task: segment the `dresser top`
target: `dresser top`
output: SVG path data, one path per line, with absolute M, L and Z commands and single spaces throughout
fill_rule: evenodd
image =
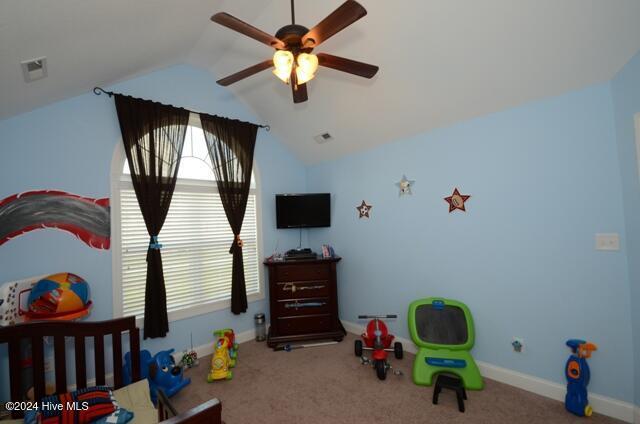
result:
M 327 258 L 318 257 L 314 259 L 309 259 L 287 260 L 273 260 L 267 257 L 263 262 L 264 265 L 271 266 L 285 265 L 308 264 L 318 264 L 335 262 L 339 262 L 342 258 L 338 256 Z

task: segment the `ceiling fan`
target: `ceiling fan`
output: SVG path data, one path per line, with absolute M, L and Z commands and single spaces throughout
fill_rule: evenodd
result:
M 339 7 L 314 27 L 310 29 L 295 23 L 294 0 L 291 0 L 291 11 L 292 23 L 281 28 L 273 36 L 233 16 L 223 12 L 211 16 L 212 21 L 236 31 L 276 49 L 272 58 L 247 68 L 217 81 L 221 86 L 227 86 L 269 68 L 274 67 L 273 73 L 284 82 L 291 85 L 294 103 L 300 103 L 308 100 L 306 83 L 314 77 L 319 65 L 366 78 L 372 78 L 380 68 L 376 66 L 324 53 L 312 54 L 312 50 L 337 33 L 366 15 L 364 7 L 354 0 L 347 0 Z

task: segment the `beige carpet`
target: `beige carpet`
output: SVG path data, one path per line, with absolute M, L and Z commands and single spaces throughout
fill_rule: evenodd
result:
M 193 382 L 172 399 L 180 412 L 214 397 L 222 400 L 223 418 L 227 424 L 262 423 L 286 424 L 293 423 L 365 423 L 369 424 L 428 423 L 586 423 L 591 424 L 620 422 L 597 414 L 587 420 L 573 416 L 565 411 L 563 404 L 492 380 L 486 380 L 486 387 L 482 392 L 469 391 L 465 413 L 458 413 L 454 392 L 444 390 L 437 405 L 431 405 L 432 388 L 413 385 L 410 374 L 414 356 L 408 353 L 403 360 L 392 359 L 393 368 L 403 371 L 403 376 L 388 375 L 386 381 L 378 380 L 373 369 L 362 365 L 353 353 L 354 335 L 348 335 L 344 341 L 336 345 L 296 350 L 291 352 L 274 352 L 263 343 L 250 342 L 240 345 L 238 366 L 234 369 L 233 380 L 207 384 L 206 379 L 210 357 L 203 358 L 199 366 L 186 372 Z

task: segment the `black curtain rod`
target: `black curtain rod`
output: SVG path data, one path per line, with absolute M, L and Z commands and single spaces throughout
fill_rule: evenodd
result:
M 123 95 L 125 94 L 108 91 L 100 87 L 94 87 L 93 92 L 96 96 L 97 95 L 105 94 L 111 97 L 114 95 Z M 191 113 L 199 114 L 202 112 L 193 111 L 185 108 L 177 107 L 170 105 L 171 107 L 175 107 L 175 108 L 189 111 Z M 270 131 L 270 126 L 268 125 L 254 124 L 256 125 L 260 128 L 264 128 L 266 131 Z M 139 99 L 142 100 L 147 100 L 145 99 Z

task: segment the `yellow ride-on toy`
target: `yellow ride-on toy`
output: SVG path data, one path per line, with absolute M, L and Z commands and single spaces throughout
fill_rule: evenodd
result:
M 218 339 L 216 343 L 214 353 L 211 362 L 211 369 L 207 377 L 207 382 L 210 383 L 217 380 L 228 380 L 232 379 L 233 375 L 231 368 L 231 359 L 229 353 L 229 339 L 224 337 Z

